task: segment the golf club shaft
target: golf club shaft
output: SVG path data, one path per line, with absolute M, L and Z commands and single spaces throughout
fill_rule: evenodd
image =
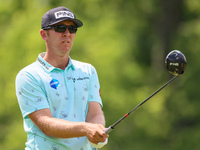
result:
M 161 87 L 146 99 L 142 102 L 139 104 L 134 108 L 126 114 L 116 122 L 112 125 L 107 128 L 109 129 L 105 130 L 105 134 L 106 132 L 107 134 L 111 132 L 120 122 L 126 118 L 133 112 L 139 108 L 141 106 L 152 97 L 160 91 L 169 84 L 173 81 L 178 77 L 178 76 L 179 75 L 175 76 Z

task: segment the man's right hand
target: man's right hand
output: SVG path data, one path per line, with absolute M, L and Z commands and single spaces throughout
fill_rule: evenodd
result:
M 104 132 L 106 129 L 103 125 L 99 124 L 97 124 L 87 123 L 86 128 L 87 128 L 87 132 L 86 134 L 88 135 L 86 135 L 89 141 L 95 144 L 98 144 L 100 142 L 105 142 L 106 140 L 109 136 L 109 135 Z

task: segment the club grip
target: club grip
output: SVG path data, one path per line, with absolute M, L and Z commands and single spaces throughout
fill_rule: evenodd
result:
M 105 130 L 106 135 L 107 134 L 110 133 L 113 129 L 111 126 L 109 127 Z

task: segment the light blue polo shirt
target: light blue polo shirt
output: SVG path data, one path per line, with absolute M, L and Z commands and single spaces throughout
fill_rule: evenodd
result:
M 28 135 L 26 145 L 26 150 L 92 150 L 87 138 L 85 137 L 62 139 L 49 137 L 43 134 L 43 132 L 29 119 L 28 115 L 33 112 L 41 109 L 48 108 L 51 110 L 53 117 L 75 122 L 85 122 L 87 114 L 88 107 L 88 103 L 94 101 L 100 103 L 102 107 L 101 97 L 99 92 L 100 88 L 99 82 L 96 70 L 92 65 L 85 63 L 73 60 L 69 57 L 69 63 L 65 70 L 60 69 L 56 68 L 49 64 L 42 58 L 46 54 L 42 52 L 38 57 L 37 61 L 33 63 L 21 70 L 18 74 L 16 78 L 16 93 L 18 101 L 24 120 L 24 129 Z

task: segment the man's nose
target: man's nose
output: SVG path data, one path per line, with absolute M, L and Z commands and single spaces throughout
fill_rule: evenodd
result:
M 67 28 L 63 35 L 68 36 L 71 34 L 68 29 L 69 28 Z

